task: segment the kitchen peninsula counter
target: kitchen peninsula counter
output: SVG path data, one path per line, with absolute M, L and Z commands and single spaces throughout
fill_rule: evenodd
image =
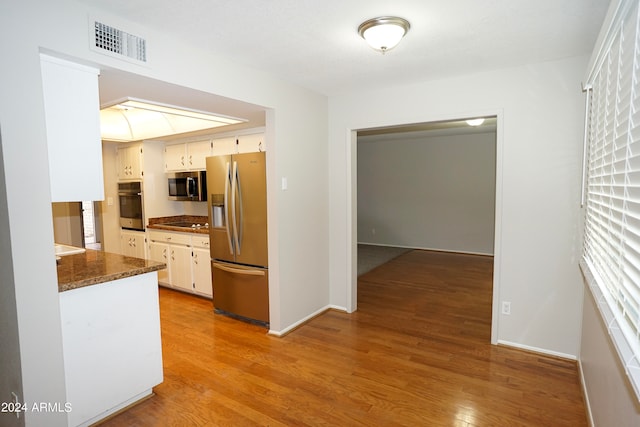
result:
M 166 264 L 159 262 L 137 258 L 129 257 L 117 254 L 87 249 L 85 253 L 63 256 L 57 263 L 58 287 L 59 293 L 83 287 L 112 281 L 160 270 L 166 268 Z
M 68 426 L 89 426 L 135 403 L 152 395 L 154 387 L 163 381 L 158 282 L 157 271 L 165 267 L 165 263 L 87 249 L 85 253 L 63 256 L 57 263 L 60 311 L 67 399 L 73 409 L 68 415 Z

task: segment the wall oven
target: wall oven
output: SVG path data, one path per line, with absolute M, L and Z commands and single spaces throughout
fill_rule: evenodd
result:
M 206 171 L 195 171 L 191 172 L 185 172 L 167 173 L 169 200 L 188 201 L 207 201 L 206 178 Z
M 145 224 L 143 206 L 143 202 L 142 181 L 133 181 L 131 182 L 122 182 L 118 183 L 118 191 L 120 214 L 120 226 L 127 229 L 143 231 L 145 230 Z

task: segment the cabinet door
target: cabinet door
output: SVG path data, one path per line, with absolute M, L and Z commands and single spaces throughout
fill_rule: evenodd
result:
M 145 259 L 147 258 L 146 253 L 145 237 L 144 233 L 136 233 L 132 236 L 133 246 L 134 251 L 133 256 L 137 258 Z
M 211 263 L 210 262 L 210 253 L 209 249 L 199 248 L 193 247 L 193 256 L 192 260 L 193 264 L 193 276 L 194 290 L 199 293 L 212 297 L 213 293 L 212 288 Z
M 206 170 L 206 157 L 210 156 L 212 151 L 211 146 L 212 144 L 210 140 L 191 142 L 187 144 L 187 165 L 190 170 Z
M 138 145 L 131 146 L 129 150 L 130 166 L 130 177 L 135 180 L 142 179 L 143 174 L 142 161 L 142 144 L 136 144 Z
M 236 137 L 231 137 L 227 138 L 216 139 L 212 140 L 213 147 L 212 148 L 212 155 L 226 155 L 233 154 L 237 153 L 236 141 Z
M 121 232 L 120 239 L 120 254 L 126 256 L 130 256 L 131 248 L 131 240 L 129 236 L 124 232 Z
M 166 145 L 164 154 L 165 164 L 165 171 L 183 171 L 187 170 L 186 151 L 186 144 L 182 144 Z
M 158 282 L 164 284 L 170 284 L 169 275 L 169 245 L 162 243 L 153 241 L 149 243 L 149 258 L 155 261 L 164 263 L 168 266 L 166 268 L 158 271 Z
M 51 198 L 51 202 L 62 202 L 86 200 L 104 200 L 102 149 L 100 130 L 98 79 L 99 70 L 45 55 L 40 55 L 41 73 L 46 125 L 46 133 L 48 152 Z
M 191 247 L 174 245 L 169 245 L 170 257 L 169 255 L 170 269 L 170 277 L 171 285 L 190 291 L 193 291 L 191 267 Z
M 127 256 L 146 259 L 145 241 L 145 237 L 144 233 L 140 233 L 131 231 L 126 231 L 122 230 L 121 233 L 121 254 Z
M 122 146 L 117 148 L 117 172 L 119 180 L 125 180 L 130 179 L 132 173 L 131 168 L 131 151 L 130 147 L 126 146 Z
M 241 153 L 255 152 L 266 151 L 266 146 L 264 142 L 264 136 L 263 132 L 258 134 L 243 135 L 238 137 L 238 152 Z
M 142 148 L 140 144 L 129 146 L 122 146 L 117 149 L 117 168 L 118 178 L 120 181 L 133 180 L 138 180 L 142 178 Z

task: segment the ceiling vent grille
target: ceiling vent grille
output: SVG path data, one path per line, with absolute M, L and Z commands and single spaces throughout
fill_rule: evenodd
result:
M 129 59 L 143 62 L 147 62 L 146 40 L 140 37 L 130 34 L 126 32 L 99 22 L 95 20 L 94 31 L 94 47 L 97 51 L 108 52 L 112 54 L 123 56 Z

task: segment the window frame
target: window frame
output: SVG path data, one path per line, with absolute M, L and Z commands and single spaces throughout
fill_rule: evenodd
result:
M 622 0 L 618 4 L 585 86 L 587 97 L 585 129 L 585 158 L 583 178 L 584 210 L 583 253 L 580 266 L 609 334 L 638 400 L 640 401 L 640 9 L 637 1 Z

